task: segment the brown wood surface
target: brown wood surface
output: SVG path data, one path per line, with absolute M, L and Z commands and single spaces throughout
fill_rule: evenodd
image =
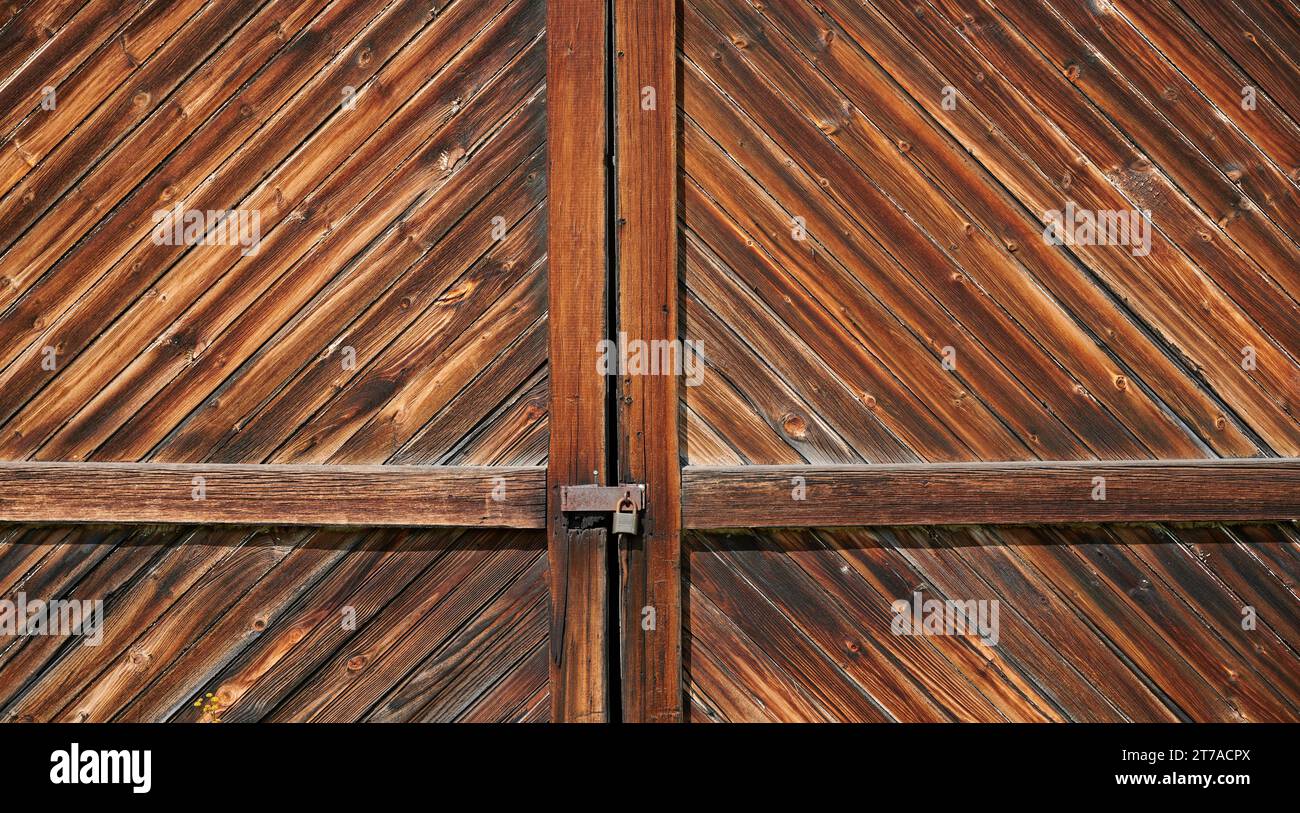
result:
M 105 601 L 105 640 L 97 647 L 68 646 L 63 637 L 0 637 L 0 702 L 5 720 L 551 720 L 547 556 L 544 528 L 547 445 L 547 3 L 543 0 L 202 3 L 191 0 L 72 3 L 31 0 L 0 28 L 0 460 L 0 516 L 9 521 L 90 523 L 0 528 L 0 592 Z M 189 209 L 245 209 L 260 212 L 261 248 L 246 257 L 231 245 L 159 245 L 150 239 L 153 213 L 177 203 Z M 45 85 L 58 89 L 53 110 L 39 105 Z M 204 500 L 193 501 L 194 476 L 204 476 Z M 402 527 L 322 530 L 321 525 Z
M 1295 3 L 1168 1 L 1094 4 L 1036 0 L 833 0 L 781 3 L 682 0 L 680 71 L 684 336 L 704 341 L 706 380 L 683 391 L 683 525 L 732 532 L 689 535 L 685 625 L 690 720 L 1296 720 L 1293 631 L 1297 612 L 1294 526 L 1215 526 L 1210 522 L 1293 521 L 1298 518 L 1300 246 Z M 915 650 L 888 630 L 889 603 L 919 590 L 957 598 L 1002 597 L 1004 636 L 996 648 L 938 636 Z M 1151 253 L 1104 245 L 1052 245 L 1043 239 L 1044 214 L 1072 202 L 1085 209 L 1151 210 Z M 1206 524 L 1199 527 L 1062 527 L 1171 520 Z M 1241 626 L 1245 604 L 1270 617 L 1257 633 Z M 882 680 L 862 654 L 901 665 Z M 1094 477 L 1106 477 L 1106 500 L 1093 500 Z M 1258 91 L 1257 108 L 1242 106 L 1242 87 Z
M 0 456 L 10 459 L 252 463 L 448 462 L 494 419 L 521 421 L 512 429 L 522 437 L 546 420 L 544 411 L 509 412 L 518 388 L 490 403 L 455 400 L 456 411 L 478 410 L 436 449 L 420 431 L 545 316 L 545 4 L 540 0 L 379 5 L 352 0 L 323 9 L 266 2 L 242 23 L 227 7 L 205 6 L 151 56 L 142 49 L 132 84 L 102 60 L 107 46 L 81 66 L 110 94 L 95 109 L 77 86 L 52 113 L 33 109 L 13 138 L 36 149 L 0 202 L 0 261 L 4 268 L 0 418 L 6 424 Z M 150 213 L 178 202 L 188 209 L 246 209 L 261 212 L 262 243 L 256 255 L 241 256 L 237 246 L 155 245 Z M 357 89 L 353 110 L 340 106 L 344 87 Z M 510 369 L 516 389 L 534 370 Z M 57 353 L 54 370 L 41 363 L 47 346 Z M 513 463 L 541 464 L 544 454 Z
M 618 331 L 630 341 L 679 341 L 678 309 L 676 68 L 677 16 L 675 0 L 615 0 L 613 7 L 615 58 L 618 276 Z M 639 535 L 620 539 L 623 712 L 626 720 L 637 722 L 674 722 L 682 719 L 684 696 L 681 677 L 680 476 L 678 431 L 679 375 L 663 369 L 652 375 L 619 375 L 618 405 L 619 481 L 646 484 L 646 506 Z M 645 101 L 646 88 L 654 89 L 653 110 Z
M 867 462 L 1295 455 L 1300 435 L 1293 409 L 1297 372 L 1296 236 L 1289 227 L 1297 195 L 1292 125 L 1275 123 L 1266 91 L 1257 116 L 1225 101 L 1224 83 L 1237 71 L 1229 59 L 1200 50 L 1214 39 L 1188 25 L 1156 42 L 1136 33 L 1157 24 L 1142 13 L 1041 2 L 848 2 L 759 4 L 685 0 L 681 49 L 687 337 L 717 333 L 706 322 L 716 318 L 790 389 L 790 397 L 775 400 L 762 378 L 732 363 L 709 368 L 738 391 L 738 401 L 718 401 L 709 385 L 683 390 L 689 424 L 702 421 L 752 464 L 781 463 L 780 445 L 812 464 L 835 462 L 815 435 L 829 431 Z M 1150 208 L 1156 225 L 1149 257 L 1111 246 L 1050 246 L 1042 238 L 1041 214 L 1071 201 L 1088 208 Z M 1093 55 L 1108 48 L 1130 68 L 1121 75 Z M 720 464 L 722 458 L 686 444 L 691 464 Z M 1246 370 L 1240 361 L 1245 347 L 1270 360 Z M 939 364 L 945 345 L 956 351 L 955 370 Z M 793 218 L 805 219 L 805 240 L 792 236 Z M 1177 74 L 1186 53 L 1198 70 Z M 953 88 L 955 107 L 944 105 L 944 86 Z
M 608 595 L 605 530 L 570 528 L 561 509 L 560 490 L 563 486 L 606 483 L 606 380 L 595 367 L 599 343 L 607 334 L 607 230 L 605 78 L 608 64 L 606 4 L 580 0 L 549 0 L 547 12 L 548 154 L 549 176 L 549 451 L 547 461 L 547 521 L 551 587 L 551 714 L 556 721 L 597 722 L 607 719 L 609 705 L 605 630 Z
M 209 3 L 25 0 L 0 10 L 0 461 L 0 597 L 103 599 L 105 642 L 85 648 L 53 635 L 0 637 L 0 718 L 8 720 L 595 721 L 609 719 L 609 664 L 620 661 L 625 720 L 1255 721 L 1300 719 L 1300 471 L 1300 9 L 1294 0 L 816 0 L 492 0 Z M 890 603 L 913 595 L 1001 601 L 1002 640 L 893 635 Z M 1088 209 L 1151 210 L 1151 250 L 1046 243 L 1042 218 L 1070 202 Z M 701 341 L 705 379 L 690 387 L 673 374 L 600 376 L 597 343 L 620 330 L 631 339 Z M 155 244 L 150 215 L 171 205 L 260 212 L 261 247 Z M 561 514 L 558 487 L 620 481 L 648 486 L 642 533 L 613 548 L 605 530 Z M 616 589 L 619 640 L 606 625 Z
M 32 536 L 49 530 L 20 528 L 23 538 L 50 554 L 19 587 L 32 592 L 54 588 L 69 599 L 104 600 L 104 637 L 98 646 L 66 646 L 68 639 L 57 636 L 0 638 L 0 716 L 9 721 L 249 722 L 272 719 L 508 722 L 550 718 L 545 659 L 546 616 L 545 542 L 541 532 L 464 530 L 276 531 L 188 528 L 179 532 L 142 529 L 116 533 L 123 545 L 99 545 L 103 531 L 86 528 L 60 529 L 71 544 L 62 552 Z M 91 568 L 81 581 L 57 589 L 53 581 L 79 560 Z M 97 566 L 84 560 L 107 554 Z
M 686 644 L 690 721 L 902 721 L 955 720 L 1157 722 L 1294 721 L 1300 712 L 1300 690 L 1294 678 L 1300 658 L 1284 637 L 1300 616 L 1295 591 L 1282 605 L 1253 602 L 1260 593 L 1285 590 L 1300 559 L 1295 533 L 1268 526 L 1244 526 L 1238 531 L 1219 528 L 1032 529 L 942 528 L 809 529 L 721 534 L 687 533 Z M 914 602 L 919 592 L 923 600 L 998 602 L 998 639 L 990 646 L 975 633 L 900 635 L 893 628 L 896 601 Z M 1259 537 L 1282 568 L 1251 567 L 1248 581 L 1229 584 L 1216 582 L 1215 572 L 1255 550 L 1237 534 Z M 1247 604 L 1258 611 L 1258 627 L 1240 623 Z M 1195 544 L 1199 557 L 1185 557 L 1180 550 Z
M 540 467 L 506 466 L 490 467 L 344 466 L 216 464 L 12 463 L 0 463 L 0 521 L 55 523 L 358 526 L 477 526 L 515 528 L 544 528 L 545 507 L 544 470 Z M 198 478 L 202 479 L 202 498 L 197 498 Z
M 687 528 L 989 524 L 1033 524 L 1168 521 L 1271 521 L 1300 519 L 1300 459 L 1260 460 L 1090 462 L 1037 462 L 847 466 L 784 466 L 686 467 L 683 471 L 683 521 Z

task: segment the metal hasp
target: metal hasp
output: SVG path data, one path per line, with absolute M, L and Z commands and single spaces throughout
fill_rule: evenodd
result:
M 616 486 L 582 485 L 561 487 L 561 510 L 565 513 L 616 513 L 625 501 L 630 500 L 636 513 L 645 509 L 645 484 L 623 484 Z
M 561 511 L 567 514 L 608 514 L 610 519 L 610 532 L 617 536 L 636 536 L 639 532 L 639 518 L 645 504 L 645 486 L 641 484 L 623 484 L 618 486 L 581 485 L 561 487 Z

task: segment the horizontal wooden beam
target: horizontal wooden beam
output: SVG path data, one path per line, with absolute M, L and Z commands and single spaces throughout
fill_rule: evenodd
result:
M 686 467 L 683 471 L 684 522 L 687 528 L 802 527 L 886 525 L 1031 524 L 1166 521 L 1272 521 L 1300 519 L 1300 458 L 1101 462 L 1035 462 L 817 466 Z
M 347 526 L 459 526 L 541 528 L 545 526 L 545 469 L 541 467 L 476 467 L 396 466 L 5 462 L 0 464 L 0 522 L 68 523 Z

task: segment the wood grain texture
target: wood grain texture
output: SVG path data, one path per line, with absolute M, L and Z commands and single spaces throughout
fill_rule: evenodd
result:
M 767 722 L 989 720 L 1009 721 L 1170 722 L 1294 721 L 1300 718 L 1300 690 L 1295 677 L 1300 658 L 1284 637 L 1300 615 L 1300 602 L 1294 594 L 1282 605 L 1257 605 L 1259 625 L 1243 628 L 1243 608 L 1259 593 L 1284 588 L 1300 558 L 1294 534 L 1279 526 L 1243 526 L 1242 532 L 1266 538 L 1281 534 L 1267 549 L 1288 564 L 1282 573 L 1258 560 L 1246 567 L 1253 594 L 1215 580 L 1225 560 L 1242 562 L 1252 548 L 1232 531 L 1219 528 L 1034 529 L 934 528 L 810 529 L 709 534 L 688 532 L 686 631 L 689 721 Z M 931 628 L 927 634 L 901 634 L 894 621 L 913 607 L 919 595 L 922 602 L 985 602 L 984 630 Z M 1198 546 L 1199 559 L 1178 553 L 1187 543 Z
M 1300 42 L 1296 0 L 816 0 L 479 0 L 208 3 L 201 0 L 21 0 L 0 8 L 0 462 L 0 552 L 0 597 L 104 599 L 105 641 L 86 648 L 56 636 L 0 636 L 0 717 L 6 720 L 601 721 L 610 718 L 609 665 L 620 658 L 626 720 L 1237 721 L 1300 719 L 1300 471 Z M 1002 601 L 1002 641 L 892 635 L 890 603 L 917 594 Z M 558 487 L 623 481 L 648 485 L 641 535 L 613 547 L 604 529 L 567 526 Z M 594 361 L 610 329 L 634 340 L 702 341 L 703 382 L 689 387 L 675 374 L 601 376 Z M 1071 203 L 1090 210 L 1150 210 L 1151 248 L 1044 241 L 1044 214 Z M 153 240 L 151 215 L 170 208 L 258 211 L 261 247 Z M 607 627 L 611 595 L 618 600 L 619 641 Z
M 1297 147 L 1294 3 L 1130 2 L 1095 4 L 1034 0 L 820 0 L 814 4 L 684 0 L 680 39 L 684 335 L 704 341 L 705 381 L 683 390 L 684 526 L 734 531 L 688 535 L 685 653 L 689 720 L 1295 720 L 1293 527 L 1236 524 L 1300 517 L 1297 297 Z M 996 648 L 947 637 L 901 641 L 889 630 L 889 603 L 919 591 L 961 598 L 1002 597 L 1004 634 Z M 1097 243 L 1053 244 L 1043 238 L 1044 217 L 1068 204 L 1091 211 L 1150 211 L 1151 251 Z M 1244 604 L 1270 614 L 1264 636 L 1241 629 Z M 1163 519 L 1208 524 L 1195 527 L 1131 526 Z M 1257 108 L 1241 104 L 1246 85 L 1258 92 Z M 882 676 L 871 668 L 881 658 L 899 667 Z M 1105 500 L 1094 499 L 1095 478 L 1105 478 Z
M 369 720 L 507 722 L 547 718 L 545 540 L 541 531 L 434 529 L 332 530 L 136 529 L 108 532 L 124 544 L 103 545 L 104 530 L 88 528 L 22 529 L 18 539 L 0 542 L 0 557 L 32 545 L 49 555 L 34 565 L 21 591 L 76 600 L 103 600 L 103 636 L 96 646 L 83 646 L 62 636 L 0 636 L 0 717 L 7 721 L 246 722 L 281 719 L 357 722 Z M 70 544 L 61 549 L 40 537 L 54 529 Z M 11 585 L 2 594 L 11 601 L 16 595 Z
M 503 466 L 491 467 L 343 466 L 223 464 L 148 464 L 0 462 L 0 521 L 61 523 L 356 526 L 478 526 L 512 528 L 543 528 L 546 505 L 543 467 Z
M 776 464 L 793 454 L 808 463 L 1052 459 L 1164 459 L 1296 455 L 1297 311 L 1294 126 L 1263 96 L 1258 113 L 1241 110 L 1237 66 L 1212 44 L 1248 16 L 1275 77 L 1291 64 L 1268 33 L 1285 27 L 1269 4 L 1238 3 L 1204 34 L 1167 2 L 1145 12 L 1042 2 L 959 0 L 756 4 L 685 0 L 681 44 L 686 334 L 734 358 L 717 335 L 749 348 L 749 363 L 710 362 L 709 374 L 726 378 L 738 397 L 721 401 L 711 385 L 683 389 L 688 419 L 736 447 L 716 456 L 686 444 L 690 463 L 719 465 L 730 451 L 755 464 Z M 1149 255 L 1113 245 L 1053 245 L 1043 239 L 1043 216 L 1072 202 L 1085 210 L 1150 210 L 1153 223 Z M 1270 359 L 1243 366 L 1243 352 Z
M 0 592 L 105 601 L 103 646 L 79 647 L 58 636 L 0 637 L 0 704 L 7 720 L 264 720 L 551 720 L 546 542 L 545 526 L 547 436 L 547 63 L 545 0 L 213 4 L 184 0 L 76 4 L 32 0 L 0 29 L 0 338 L 0 460 L 0 512 L 0 521 L 90 524 L 0 529 Z M 155 242 L 151 214 L 175 205 L 191 210 L 243 210 L 260 214 L 259 250 L 245 253 L 227 241 Z M 41 106 L 45 85 L 57 88 L 57 105 Z
M 609 704 L 604 631 L 608 596 L 606 573 L 607 541 L 603 529 L 569 529 L 561 507 L 561 486 L 606 483 L 606 379 L 596 368 L 597 348 L 607 332 L 607 136 L 605 98 L 607 64 L 607 4 L 575 0 L 548 0 L 547 43 L 549 206 L 549 452 L 547 460 L 548 531 L 551 589 L 551 720 L 592 723 L 607 720 Z
M 677 145 L 677 3 L 673 0 L 614 0 L 618 193 L 618 331 L 630 341 L 679 342 L 678 318 Z M 681 680 L 680 477 L 678 417 L 680 371 L 656 369 L 652 374 L 619 375 L 618 420 L 620 482 L 645 483 L 648 498 L 639 536 L 622 538 L 619 554 L 623 591 L 621 599 L 624 719 L 639 722 L 673 722 L 682 719 L 684 698 Z
M 683 471 L 683 521 L 687 528 L 987 524 L 1030 524 L 1174 521 L 1186 522 L 1300 520 L 1300 459 L 1242 460 L 1203 461 L 1037 462 L 850 466 L 788 466 L 686 467 Z
M 0 458 L 61 461 L 373 464 L 393 461 L 541 464 L 546 453 L 512 459 L 454 459 L 486 432 L 525 438 L 545 424 L 545 409 L 509 410 L 541 365 L 515 370 L 516 384 L 491 401 L 454 398 L 544 319 L 546 242 L 545 3 L 540 0 L 395 4 L 350 0 L 323 8 L 263 3 L 235 9 L 158 0 L 131 23 L 129 45 L 106 40 L 73 72 L 66 98 L 53 111 L 32 110 L 10 135 L 33 150 L 0 170 L 0 255 L 6 274 L 0 294 L 0 332 L 7 348 L 0 363 Z M 224 243 L 160 244 L 150 239 L 151 213 L 179 204 L 186 210 L 243 210 L 260 214 L 260 244 L 253 254 Z M 421 433 L 437 420 L 441 435 Z

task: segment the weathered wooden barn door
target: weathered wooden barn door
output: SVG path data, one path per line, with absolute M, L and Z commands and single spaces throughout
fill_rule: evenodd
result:
M 632 720 L 1300 720 L 1300 465 L 1300 276 L 1296 9 L 1294 4 L 1027 0 L 832 0 L 615 2 L 620 326 L 632 339 L 679 338 L 689 345 L 677 376 L 621 376 L 619 433 L 624 477 L 649 486 L 648 534 L 623 546 L 623 709 Z
M 546 537 L 547 460 L 563 454 L 552 485 L 603 468 L 603 391 L 594 398 L 599 427 L 573 412 L 571 342 L 585 342 L 583 368 L 604 327 L 604 1 L 482 0 L 206 3 L 189 0 L 75 4 L 39 0 L 7 6 L 0 42 L 0 460 L 0 586 L 4 600 L 97 602 L 103 620 L 93 645 L 67 635 L 0 633 L 0 716 L 7 720 L 592 720 L 605 717 L 604 538 Z M 548 293 L 571 306 L 548 326 Z M 571 361 L 554 377 L 547 353 Z M 596 337 L 571 330 L 590 315 Z
M 0 13 L 0 457 L 0 658 L 2 720 L 605 720 L 616 700 L 623 720 L 1286 719 L 1300 718 L 1300 539 L 1293 524 L 1300 501 L 1299 113 L 1295 2 L 979 0 L 339 0 L 330 4 L 28 1 Z M 566 487 L 645 486 L 639 532 L 609 541 L 608 520 L 564 510 Z M 10 605 L 77 600 L 103 616 L 78 635 L 4 628 Z M 958 607 L 975 629 L 948 630 Z

